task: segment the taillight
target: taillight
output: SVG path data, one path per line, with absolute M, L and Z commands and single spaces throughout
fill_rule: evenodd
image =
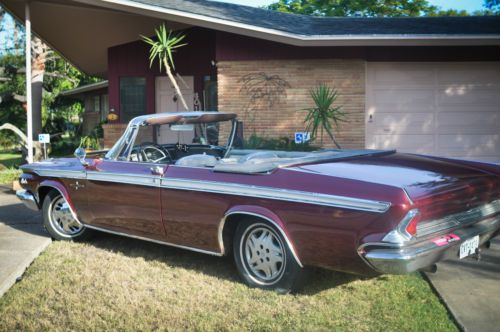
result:
M 415 209 L 410 211 L 409 212 L 404 219 L 409 218 L 409 223 L 408 221 L 406 225 L 404 231 L 412 237 L 416 235 L 417 229 L 417 224 L 420 218 L 419 217 L 419 213 L 418 209 Z
M 419 220 L 419 209 L 411 209 L 405 216 L 393 231 L 389 232 L 383 239 L 384 242 L 399 243 L 403 243 L 412 239 L 416 234 L 417 228 L 417 224 Z

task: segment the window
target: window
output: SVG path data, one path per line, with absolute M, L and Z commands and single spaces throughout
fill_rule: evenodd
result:
M 133 118 L 140 115 L 146 114 L 146 79 L 143 77 L 122 77 L 120 80 L 120 106 L 122 121 L 120 122 L 129 122 Z
M 99 112 L 101 110 L 100 105 L 100 97 L 101 96 L 97 95 L 93 97 L 93 111 L 95 112 Z
M 101 117 L 102 118 L 99 120 L 104 121 L 106 120 L 109 113 L 109 103 L 108 94 L 102 94 L 100 100 Z

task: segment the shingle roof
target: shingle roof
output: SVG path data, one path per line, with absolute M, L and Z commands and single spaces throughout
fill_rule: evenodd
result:
M 218 19 L 251 25 L 257 27 L 276 30 L 289 33 L 306 36 L 351 35 L 459 35 L 500 35 L 500 16 L 441 17 L 415 17 L 383 18 L 375 17 L 371 18 L 363 17 L 317 17 L 284 13 L 241 5 L 203 0 L 131 0 L 134 2 Z

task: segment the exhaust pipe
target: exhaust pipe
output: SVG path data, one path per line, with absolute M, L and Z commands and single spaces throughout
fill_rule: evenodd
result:
M 433 265 L 430 265 L 421 269 L 420 270 L 420 271 L 430 273 L 436 273 L 437 271 L 437 265 L 435 264 L 431 264 Z

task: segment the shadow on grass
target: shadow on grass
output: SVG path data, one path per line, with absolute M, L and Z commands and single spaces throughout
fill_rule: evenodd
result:
M 121 254 L 126 256 L 135 258 L 139 257 L 149 261 L 156 261 L 172 267 L 176 267 L 195 271 L 218 278 L 228 280 L 234 282 L 242 282 L 239 277 L 238 273 L 231 256 L 223 257 L 217 257 L 190 251 L 178 248 L 166 246 L 149 242 L 100 232 L 96 232 L 95 236 L 85 242 L 98 248 Z M 313 295 L 322 291 L 352 282 L 364 278 L 359 276 L 316 268 L 309 268 L 304 286 L 296 295 Z

